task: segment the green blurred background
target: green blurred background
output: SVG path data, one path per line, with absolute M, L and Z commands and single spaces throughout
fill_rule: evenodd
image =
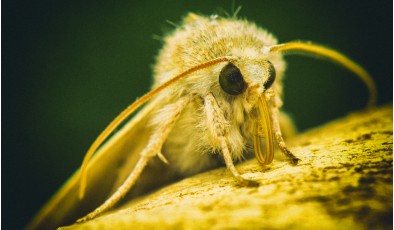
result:
M 98 133 L 126 106 L 149 89 L 151 82 L 151 69 L 161 44 L 152 35 L 162 35 L 173 27 L 165 21 L 179 22 L 180 18 L 190 11 L 208 14 L 220 12 L 219 7 L 231 12 L 232 1 L 157 1 L 147 0 L 139 2 L 117 1 L 11 1 L 2 2 L 2 157 L 2 222 L 4 229 L 21 229 L 33 215 L 80 165 L 85 152 Z M 280 42 L 296 40 L 308 40 L 327 45 L 341 51 L 365 67 L 375 78 L 379 92 L 379 104 L 392 103 L 392 41 L 392 1 L 312 1 L 236 1 L 236 5 L 243 5 L 239 15 L 247 18 L 276 35 Z M 289 56 L 285 85 L 285 110 L 292 115 L 301 131 L 342 116 L 352 111 L 363 108 L 368 96 L 366 89 L 359 79 L 347 71 L 329 62 L 297 56 Z

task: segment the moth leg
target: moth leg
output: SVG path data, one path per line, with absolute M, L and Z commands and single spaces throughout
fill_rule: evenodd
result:
M 162 161 L 167 162 L 163 155 L 162 156 L 161 149 L 163 144 L 174 125 L 177 120 L 186 106 L 189 100 L 185 99 L 181 99 L 174 105 L 174 109 L 167 119 L 159 126 L 151 137 L 147 146 L 141 153 L 140 159 L 139 159 L 134 168 L 127 178 L 111 197 L 106 200 L 103 204 L 90 213 L 83 217 L 77 220 L 77 222 L 84 222 L 92 219 L 98 216 L 113 207 L 118 201 L 122 199 L 136 182 L 139 177 L 149 161 L 152 157 L 158 156 Z
M 271 106 L 271 112 L 273 124 L 273 130 L 276 141 L 279 147 L 283 153 L 288 159 L 292 164 L 296 165 L 300 160 L 301 159 L 297 158 L 294 154 L 293 155 L 286 145 L 283 139 L 283 136 L 280 128 L 279 117 L 280 116 L 279 111 L 277 107 L 273 106 L 272 108 Z
M 208 121 L 213 122 L 207 127 L 212 135 L 215 142 L 216 147 L 220 148 L 225 162 L 226 166 L 230 171 L 235 178 L 242 183 L 248 186 L 258 186 L 257 182 L 246 178 L 239 174 L 234 165 L 232 157 L 228 147 L 227 141 L 228 129 L 227 130 L 228 124 L 215 98 L 212 93 L 208 93 L 204 98 L 205 106 L 204 108 Z

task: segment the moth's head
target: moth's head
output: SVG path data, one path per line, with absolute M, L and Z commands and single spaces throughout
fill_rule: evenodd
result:
M 263 58 L 261 59 L 249 59 L 245 60 L 239 59 L 224 64 L 218 76 L 218 82 L 222 93 L 234 97 L 239 97 L 251 106 L 255 105 L 256 98 L 268 92 L 274 92 L 277 84 L 277 72 L 273 63 L 269 59 Z
M 177 89 L 183 89 L 182 93 L 178 91 L 176 96 L 189 95 L 198 95 L 203 98 L 207 93 L 211 93 L 224 103 L 229 102 L 231 107 L 234 103 L 241 104 L 248 111 L 254 107 L 258 96 L 262 96 L 268 90 L 277 92 L 281 95 L 281 81 L 285 68 L 285 63 L 280 53 L 273 54 L 265 52 L 265 48 L 277 44 L 276 38 L 265 30 L 258 27 L 253 23 L 233 18 L 224 18 L 216 16 L 206 17 L 190 13 L 184 20 L 182 25 L 165 39 L 165 45 L 158 57 L 155 69 L 155 88 L 180 73 L 186 72 L 190 69 L 198 69 L 179 82 Z M 212 61 L 223 58 L 229 59 L 211 65 Z
M 246 80 L 240 69 L 234 63 L 230 62 L 224 66 L 220 72 L 218 79 L 221 89 L 226 93 L 233 96 L 243 94 L 249 86 L 256 86 L 260 88 L 264 91 L 270 89 L 274 82 L 276 77 L 276 71 L 274 66 L 269 60 L 265 60 L 258 66 L 253 66 L 256 68 L 250 69 L 246 69 L 243 71 L 248 73 L 250 77 Z

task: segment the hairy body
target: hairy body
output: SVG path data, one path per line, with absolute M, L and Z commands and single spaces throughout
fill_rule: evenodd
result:
M 241 160 L 247 155 L 253 152 L 253 122 L 256 118 L 256 99 L 265 91 L 263 84 L 268 76 L 265 61 L 267 57 L 276 68 L 276 83 L 272 86 L 275 96 L 272 103 L 279 108 L 282 104 L 281 96 L 282 92 L 281 80 L 285 69 L 285 64 L 280 54 L 274 54 L 269 57 L 262 55 L 263 47 L 277 44 L 277 40 L 270 34 L 251 23 L 234 19 L 218 19 L 214 17 L 208 18 L 191 14 L 184 19 L 185 23 L 165 39 L 165 46 L 158 56 L 155 68 L 155 82 L 153 89 L 177 74 L 200 63 L 204 63 L 213 59 L 225 56 L 239 57 L 239 68 L 248 86 L 244 94 L 237 96 L 232 96 L 225 93 L 221 88 L 218 81 L 219 72 L 227 63 L 222 63 L 210 68 L 202 69 L 188 78 L 167 89 L 157 96 L 168 103 L 164 108 L 157 111 L 153 120 L 153 126 L 157 128 L 161 121 L 168 119 L 168 114 L 172 111 L 173 102 L 182 97 L 192 97 L 192 101 L 186 107 L 163 146 L 163 153 L 170 162 L 169 166 L 183 174 L 187 175 L 206 170 L 217 165 L 219 161 L 224 161 L 213 154 L 221 153 L 220 144 L 215 143 L 213 136 L 214 125 L 221 122 L 214 122 L 206 116 L 204 97 L 210 92 L 214 96 L 224 116 L 226 123 L 221 125 L 225 127 L 228 146 L 234 160 Z
M 325 47 L 303 42 L 293 42 L 281 44 L 268 32 L 247 21 L 234 18 L 206 17 L 190 13 L 183 21 L 182 25 L 164 39 L 165 46 L 159 53 L 154 71 L 154 83 L 151 91 L 141 97 L 122 112 L 99 136 L 87 152 L 82 166 L 40 212 L 28 228 L 52 228 L 71 223 L 83 215 L 79 222 L 88 221 L 107 211 L 124 198 L 132 198 L 171 181 L 198 173 L 223 164 L 239 182 L 247 186 L 258 186 L 259 181 L 252 181 L 237 172 L 234 163 L 255 154 L 258 162 L 263 165 L 271 163 L 274 155 L 274 141 L 291 163 L 296 164 L 298 160 L 285 145 L 280 126 L 289 127 L 290 122 L 280 122 L 280 109 L 282 105 L 282 81 L 285 69 L 282 53 L 288 51 L 297 51 L 322 56 L 343 65 L 361 78 L 368 88 L 371 94 L 369 105 L 373 105 L 376 100 L 375 86 L 369 74 L 361 67 L 341 54 Z M 113 133 L 134 111 L 146 103 L 143 108 L 117 132 Z

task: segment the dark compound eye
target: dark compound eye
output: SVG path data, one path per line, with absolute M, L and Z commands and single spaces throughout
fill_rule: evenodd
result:
M 264 89 L 266 90 L 270 88 L 274 82 L 275 81 L 276 73 L 275 69 L 273 65 L 270 61 L 266 61 L 268 62 L 268 67 L 269 75 L 268 79 L 264 84 Z
M 230 63 L 229 62 L 221 71 L 219 77 L 219 82 L 222 89 L 227 93 L 231 95 L 237 95 L 242 93 L 245 89 L 246 84 L 240 71 L 234 64 Z

